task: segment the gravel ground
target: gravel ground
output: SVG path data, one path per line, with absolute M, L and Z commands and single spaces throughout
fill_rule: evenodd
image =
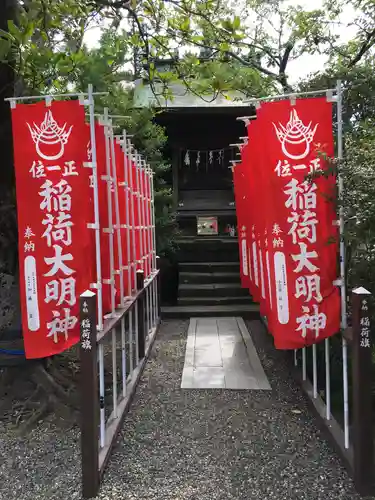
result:
M 358 500 L 347 474 L 315 425 L 301 393 L 287 374 L 283 355 L 273 349 L 269 338 L 254 330 L 253 339 L 272 387 L 272 391 L 180 390 L 188 321 L 170 321 L 163 324 L 117 445 L 112 456 L 99 496 L 101 500 L 307 500 Z M 50 424 L 45 424 L 31 433 L 27 440 L 20 440 L 0 427 L 0 499 L 37 500 L 63 500 L 80 498 L 79 435 L 76 429 L 60 432 Z

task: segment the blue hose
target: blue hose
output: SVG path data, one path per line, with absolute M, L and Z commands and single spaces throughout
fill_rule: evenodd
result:
M 9 350 L 0 348 L 0 353 L 3 354 L 9 355 L 24 356 L 25 354 L 25 352 L 20 350 Z

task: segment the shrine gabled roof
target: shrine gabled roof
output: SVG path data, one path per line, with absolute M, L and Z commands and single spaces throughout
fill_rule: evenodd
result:
M 153 83 L 153 89 L 150 84 L 145 84 L 141 79 L 135 82 L 134 91 L 133 104 L 135 108 L 154 107 L 161 109 L 206 108 L 239 108 L 249 106 L 246 100 L 248 100 L 242 92 L 229 91 L 224 94 L 220 94 L 216 97 L 212 95 L 205 95 L 201 97 L 189 91 L 183 83 L 170 84 L 169 89 L 174 98 L 166 99 L 163 95 L 162 88 L 162 84 L 158 82 Z

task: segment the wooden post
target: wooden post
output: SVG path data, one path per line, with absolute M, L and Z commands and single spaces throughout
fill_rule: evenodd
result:
M 361 495 L 365 496 L 373 493 L 374 457 L 372 409 L 372 383 L 373 379 L 372 366 L 372 354 L 373 344 L 371 339 L 370 322 L 370 292 L 361 287 L 352 291 L 352 332 L 353 336 L 352 345 L 353 360 L 352 364 L 353 386 L 353 440 L 354 462 L 354 479 L 356 488 Z
M 137 363 L 144 358 L 145 354 L 145 303 L 144 280 L 144 271 L 140 269 L 137 273 L 137 292 L 143 291 L 139 295 L 137 300 L 138 316 L 138 333 L 137 331 L 138 338 L 139 360 L 138 358 Z
M 159 256 L 156 256 L 156 267 L 159 271 L 157 278 L 157 321 L 159 321 L 161 316 L 161 277 L 160 268 L 161 260 Z
M 80 297 L 80 353 L 81 373 L 80 380 L 81 402 L 81 443 L 82 477 L 82 488 L 83 498 L 87 499 L 96 497 L 99 489 L 100 480 L 99 475 L 99 465 L 98 461 L 99 455 L 99 412 L 98 389 L 97 348 L 97 343 L 96 339 L 97 331 L 96 294 L 87 289 Z

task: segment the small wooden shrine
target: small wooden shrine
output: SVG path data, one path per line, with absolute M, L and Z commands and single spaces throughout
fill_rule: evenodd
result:
M 237 146 L 229 146 L 238 143 L 240 138 L 246 134 L 245 124 L 236 117 L 254 115 L 254 110 L 243 102 L 243 95 L 236 94 L 200 97 L 188 91 L 182 83 L 173 85 L 170 89 L 173 95 L 173 100 L 163 99 L 160 94 L 157 102 L 153 93 L 159 90 L 158 83 L 154 82 L 152 90 L 146 81 L 137 81 L 135 88 L 135 107 L 153 106 L 160 108 L 156 118 L 157 123 L 165 127 L 168 140 L 165 153 L 171 161 L 172 170 L 168 181 L 173 188 L 174 201 L 181 234 L 178 253 L 162 272 L 162 290 L 166 290 L 162 317 L 231 316 L 251 316 L 258 313 L 246 289 L 240 287 L 238 243 L 236 233 L 237 226 L 231 166 L 231 160 L 239 159 Z
M 185 237 L 201 236 L 215 236 L 230 237 L 236 224 L 231 164 L 231 160 L 238 159 L 238 148 L 229 145 L 239 142 L 239 137 L 244 135 L 246 131 L 243 122 L 235 120 L 238 116 L 249 115 L 252 108 L 243 102 L 243 95 L 233 93 L 225 97 L 221 94 L 215 98 L 211 96 L 200 97 L 188 92 L 184 84 L 177 84 L 172 86 L 173 100 L 159 99 L 159 106 L 163 111 L 157 115 L 156 122 L 165 127 L 168 141 L 166 154 L 171 158 L 172 170 L 170 182 L 173 187 L 174 198 L 180 229 Z M 137 81 L 135 89 L 135 107 L 156 106 L 155 96 L 146 81 Z M 158 88 L 156 83 L 153 87 Z

